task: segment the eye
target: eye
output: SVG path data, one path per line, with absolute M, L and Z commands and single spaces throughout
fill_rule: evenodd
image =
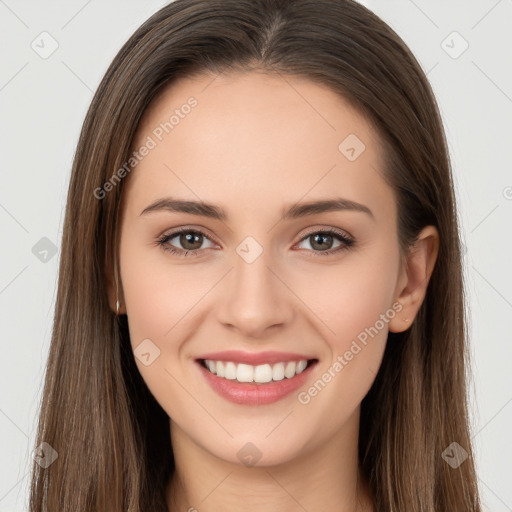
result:
M 354 240 L 346 234 L 331 228 L 331 229 L 312 232 L 303 237 L 300 243 L 306 241 L 310 241 L 309 243 L 312 248 L 310 254 L 313 256 L 327 256 L 349 249 L 354 244 Z M 332 248 L 335 238 L 340 242 L 336 248 Z
M 179 230 L 163 236 L 158 240 L 158 244 L 162 247 L 163 250 L 168 251 L 173 254 L 176 254 L 180 256 L 197 255 L 205 239 L 211 242 L 208 236 L 201 231 L 183 228 Z M 169 243 L 176 238 L 183 248 L 177 248 Z

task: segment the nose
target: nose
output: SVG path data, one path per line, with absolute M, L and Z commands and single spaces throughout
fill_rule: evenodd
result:
M 294 296 L 285 283 L 282 275 L 268 264 L 265 251 L 254 261 L 250 264 L 237 255 L 234 259 L 234 268 L 226 277 L 218 311 L 218 318 L 221 323 L 229 328 L 238 330 L 241 336 L 256 338 L 264 336 L 268 330 L 290 324 L 294 316 L 293 300 Z

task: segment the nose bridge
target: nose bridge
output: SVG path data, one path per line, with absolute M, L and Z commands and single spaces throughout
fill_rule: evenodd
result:
M 229 273 L 227 288 L 221 300 L 222 304 L 219 315 L 219 320 L 223 323 L 236 327 L 248 336 L 257 336 L 269 327 L 286 323 L 290 320 L 293 309 L 287 296 L 286 288 L 276 276 L 271 259 L 271 253 L 249 236 L 237 248 L 233 260 L 234 270 Z

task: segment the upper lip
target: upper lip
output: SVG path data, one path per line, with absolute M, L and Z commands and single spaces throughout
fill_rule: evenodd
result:
M 229 361 L 236 363 L 242 363 L 252 365 L 271 364 L 283 362 L 306 360 L 307 361 L 314 358 L 301 354 L 286 352 L 267 351 L 267 352 L 252 353 L 234 350 L 228 350 L 230 351 L 215 352 L 202 355 L 195 359 L 200 360 Z

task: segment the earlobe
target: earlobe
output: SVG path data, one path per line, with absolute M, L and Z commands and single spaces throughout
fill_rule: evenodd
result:
M 395 316 L 389 323 L 389 330 L 392 332 L 403 332 L 409 328 L 421 306 L 426 295 L 428 285 L 437 259 L 439 247 L 439 235 L 437 229 L 433 226 L 426 226 L 420 233 L 415 243 L 410 247 L 404 268 L 397 287 L 396 294 L 397 300 L 402 306 L 400 314 Z

